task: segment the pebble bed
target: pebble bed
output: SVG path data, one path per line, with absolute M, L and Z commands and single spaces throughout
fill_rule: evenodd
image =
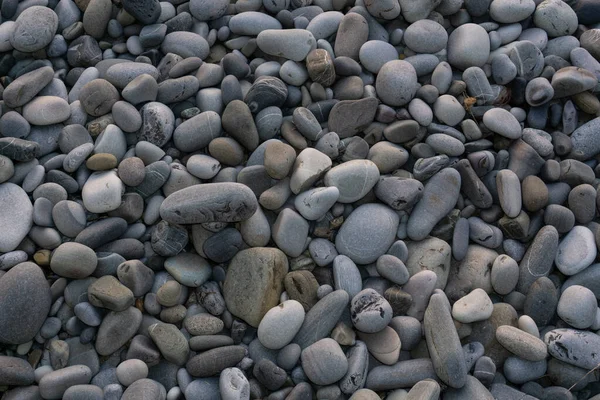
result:
M 596 263 L 600 241 L 600 0 L 167 0 L 1 0 L 0 9 L 0 385 L 3 400 L 252 400 L 600 400 L 600 263 Z

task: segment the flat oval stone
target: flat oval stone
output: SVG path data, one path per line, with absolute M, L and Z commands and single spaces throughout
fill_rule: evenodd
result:
M 142 126 L 138 133 L 138 141 L 147 141 L 159 147 L 164 146 L 171 138 L 174 130 L 175 120 L 174 114 L 168 106 L 158 102 L 151 102 L 144 105 L 140 111 L 142 119 Z
M 552 77 L 551 84 L 554 90 L 554 98 L 561 98 L 581 93 L 594 88 L 597 84 L 598 78 L 591 72 L 586 69 L 572 66 L 559 69 Z
M 341 20 L 338 28 L 334 45 L 334 52 L 336 57 L 345 56 L 358 61 L 360 47 L 368 40 L 369 32 L 369 27 L 365 18 L 361 15 L 357 13 L 347 13 Z
M 473 66 L 481 67 L 487 62 L 490 52 L 490 41 L 487 33 L 484 28 L 479 25 L 471 23 L 467 23 L 459 26 L 450 34 L 447 45 L 448 59 L 449 64 L 459 69 L 464 70 Z
M 496 338 L 502 346 L 521 358 L 531 361 L 543 361 L 547 356 L 547 350 L 543 341 L 536 337 L 515 327 L 508 325 L 502 325 L 496 329 Z
M 115 171 L 107 171 L 105 172 L 95 172 L 89 177 L 82 189 L 82 197 L 84 205 L 87 211 L 98 213 L 103 213 L 115 210 L 121 205 L 121 201 L 125 187 Z
M 339 197 L 337 201 L 343 203 L 352 203 L 364 197 L 375 185 L 379 179 L 380 174 L 376 164 L 369 160 L 352 160 L 338 165 L 330 170 L 325 174 L 324 181 L 325 185 L 337 187 L 339 191 Z
M 24 10 L 18 17 L 15 22 L 10 40 L 11 45 L 17 50 L 22 52 L 29 53 L 42 49 L 52 42 L 58 27 L 58 17 L 52 9 L 47 7 L 35 5 Z
M 222 132 L 221 120 L 220 115 L 213 111 L 205 111 L 183 122 L 175 128 L 173 135 L 173 140 L 177 148 L 186 152 L 192 152 L 206 147 L 214 139 L 221 136 Z
M 582 271 L 592 264 L 596 257 L 597 249 L 594 235 L 591 230 L 583 226 L 575 226 L 562 240 L 559 245 L 556 255 L 555 262 L 558 269 L 564 274 L 570 276 Z
M 578 285 L 573 285 L 564 290 L 560 297 L 557 308 L 557 313 L 560 318 L 571 326 L 578 329 L 585 329 L 595 324 L 597 309 L 597 302 L 594 293 L 588 288 Z
M 359 53 L 359 58 L 362 65 L 369 71 L 376 74 L 380 71 L 381 67 L 390 61 L 398 59 L 398 51 L 390 44 L 380 40 L 372 40 L 364 43 L 361 47 Z
M 425 337 L 433 365 L 437 374 L 442 381 L 452 387 L 457 388 L 464 386 L 467 375 L 464 353 L 449 309 L 446 296 L 442 293 L 436 293 L 432 295 L 424 315 L 423 325 Z
M 248 219 L 255 213 L 258 206 L 255 195 L 247 186 L 237 183 L 212 183 L 192 186 L 178 191 L 167 197 L 160 207 L 161 217 L 166 221 L 177 224 L 196 224 L 208 222 L 236 222 Z M 223 201 L 228 206 L 223 207 Z
M 123 393 L 121 399 L 124 400 L 135 400 L 141 398 L 151 400 L 166 400 L 166 391 L 164 386 L 158 382 L 154 380 L 145 378 L 146 379 L 141 379 L 135 382 L 126 389 Z
M 186 365 L 186 369 L 193 377 L 209 377 L 213 375 L 218 374 L 225 369 L 235 366 L 243 359 L 246 354 L 246 349 L 241 346 L 225 346 L 206 351 L 191 358 Z
M 516 118 L 509 112 L 501 108 L 494 108 L 487 111 L 483 116 L 483 122 L 487 128 L 500 135 L 510 139 L 517 139 L 521 137 L 522 131 L 520 124 Z
M 14 250 L 18 246 L 28 233 L 32 226 L 33 222 L 33 206 L 27 194 L 21 187 L 7 182 L 0 184 L 0 227 L 3 233 L 0 239 L 0 252 L 8 252 Z
M 82 279 L 92 274 L 96 268 L 97 264 L 97 258 L 95 252 L 90 248 L 81 244 L 73 242 L 62 243 L 53 253 L 50 264 L 51 269 L 58 275 L 68 278 L 77 279 Z
M 330 338 L 326 338 L 320 340 L 303 350 L 301 356 L 303 368 L 308 378 L 317 385 L 329 385 L 341 379 L 346 373 L 348 369 L 348 362 L 345 355 L 337 342 Z
M 455 302 L 452 307 L 452 315 L 455 320 L 464 323 L 469 323 L 487 320 L 492 315 L 493 309 L 493 305 L 491 300 L 488 295 L 484 290 L 477 288 Z
M 160 351 L 163 357 L 169 362 L 179 366 L 183 365 L 188 361 L 189 349 L 188 341 L 181 331 L 174 325 L 159 322 L 148 327 L 148 334 Z
M 586 160 L 600 153 L 600 139 L 595 134 L 600 128 L 600 116 L 582 125 L 573 132 L 571 136 L 571 142 L 573 146 L 572 154 L 579 160 Z
M 377 76 L 375 85 L 377 94 L 384 103 L 391 106 L 401 106 L 409 103 L 415 95 L 417 88 L 417 75 L 414 67 L 406 61 L 398 60 L 394 60 L 386 63 L 381 67 Z
M 62 122 L 70 118 L 71 110 L 68 103 L 62 98 L 55 96 L 38 96 L 23 107 L 23 116 L 27 121 L 33 125 L 50 125 Z
M 232 33 L 249 36 L 256 36 L 264 30 L 274 29 L 281 30 L 282 28 L 281 24 L 278 20 L 267 14 L 251 11 L 241 13 L 237 14 L 232 17 L 229 22 L 229 27 Z
M 98 330 L 95 346 L 96 352 L 100 355 L 107 356 L 113 353 L 128 342 L 137 332 L 142 322 L 142 313 L 136 308 L 130 307 L 118 312 L 112 311 L 106 314 Z
M 87 113 L 93 116 L 101 116 L 109 112 L 114 104 L 119 100 L 119 94 L 116 88 L 111 83 L 104 79 L 94 79 L 82 87 L 79 96 L 81 104 Z
M 455 169 L 445 168 L 429 179 L 424 188 L 422 198 L 413 209 L 408 220 L 407 229 L 407 233 L 410 238 L 414 240 L 422 240 L 430 233 L 434 226 L 454 208 L 460 191 L 461 183 L 461 178 L 459 173 Z
M 516 218 L 521 211 L 522 206 L 521 185 L 517 176 L 513 171 L 506 169 L 499 171 L 496 177 L 496 181 L 498 196 L 502 209 L 509 218 Z
M 367 264 L 376 261 L 378 257 L 384 254 L 389 248 L 394 241 L 399 222 L 399 218 L 396 212 L 386 206 L 379 204 L 364 204 L 354 210 L 346 220 L 340 229 L 336 238 L 336 248 L 339 253 L 347 256 L 358 264 Z
M 353 297 L 350 306 L 350 310 L 353 326 L 361 332 L 370 333 L 374 333 L 382 331 L 388 325 L 392 318 L 392 309 L 387 300 L 373 289 L 364 289 Z
M 537 27 L 544 29 L 550 37 L 555 37 L 568 35 L 572 35 L 577 28 L 578 23 L 578 19 L 575 11 L 564 2 L 556 0 L 546 0 L 537 5 L 534 15 L 533 21 Z
M 0 342 L 8 344 L 18 344 L 25 343 L 33 339 L 42 326 L 50 310 L 52 300 L 50 288 L 42 271 L 37 265 L 30 262 L 25 262 L 17 265 L 0 277 L 0 292 L 4 295 L 0 296 Z
M 588 370 L 594 368 L 598 363 L 599 356 L 595 351 L 600 345 L 600 337 L 594 333 L 589 331 L 583 331 L 572 329 L 566 329 L 555 329 L 548 332 L 544 335 L 544 341 L 548 347 L 548 352 L 555 358 L 566 363 Z
M 13 108 L 22 106 L 30 101 L 47 85 L 52 81 L 54 74 L 52 68 L 48 66 L 44 66 L 22 75 L 17 78 L 6 87 L 3 94 L 3 99 L 8 106 Z
M 192 32 L 179 31 L 167 34 L 161 45 L 161 50 L 165 53 L 171 53 L 176 54 L 184 58 L 197 57 L 204 60 L 209 54 L 210 49 L 207 41 L 201 36 L 196 33 Z
M 269 349 L 281 349 L 291 342 L 299 330 L 304 320 L 305 314 L 303 306 L 298 302 L 294 300 L 288 300 L 275 307 L 271 308 L 264 316 L 259 325 L 257 333 L 259 339 L 264 346 Z
M 189 287 L 199 287 L 210 278 L 212 271 L 211 267 L 205 259 L 193 253 L 181 253 L 177 255 L 166 259 L 164 265 L 166 271 L 171 275 L 180 283 Z
M 448 40 L 448 35 L 443 26 L 436 22 L 428 19 L 424 19 L 415 22 L 409 25 L 404 34 L 403 39 L 407 46 L 412 50 L 418 53 L 426 53 L 433 54 L 445 48 Z
M 317 47 L 316 40 L 310 31 L 302 29 L 288 29 L 284 30 L 278 29 L 267 29 L 260 32 L 256 38 L 256 42 L 259 48 L 267 54 L 285 58 L 296 61 L 303 61 L 309 53 Z
M 30 385 L 34 383 L 35 380 L 34 371 L 31 365 L 25 360 L 16 357 L 4 356 L 0 356 L 0 381 L 3 385 L 14 386 Z
M 344 14 L 338 11 L 326 11 L 319 14 L 311 19 L 306 29 L 307 30 L 312 33 L 316 40 L 325 39 L 337 32 L 339 25 L 341 21 L 344 16 Z
M 347 292 L 343 290 L 336 290 L 326 295 L 315 304 L 307 313 L 301 328 L 294 340 L 300 347 L 305 348 L 318 341 L 328 336 L 336 325 L 340 317 L 348 305 L 349 299 Z

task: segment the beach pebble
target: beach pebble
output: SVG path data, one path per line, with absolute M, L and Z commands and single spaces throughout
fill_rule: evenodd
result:
M 320 340 L 303 350 L 301 356 L 304 371 L 309 379 L 316 384 L 321 385 L 326 385 L 331 384 L 337 381 L 345 375 L 348 369 L 348 362 L 342 350 L 337 342 L 330 338 L 326 338 Z
M 595 297 L 592 291 L 585 287 L 577 285 L 573 285 L 564 290 L 560 297 L 557 308 L 557 313 L 559 317 L 571 326 L 578 329 L 584 329 L 590 327 L 594 322 L 596 318 L 597 307 Z

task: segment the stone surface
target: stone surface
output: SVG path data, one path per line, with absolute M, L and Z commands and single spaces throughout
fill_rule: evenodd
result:
M 223 289 L 224 296 L 229 312 L 243 319 L 251 325 L 257 327 L 268 310 L 277 305 L 279 297 L 283 289 L 283 279 L 288 270 L 288 262 L 283 252 L 275 248 L 254 248 L 240 251 L 230 262 Z M 247 287 L 249 282 L 254 286 L 252 290 L 240 289 Z

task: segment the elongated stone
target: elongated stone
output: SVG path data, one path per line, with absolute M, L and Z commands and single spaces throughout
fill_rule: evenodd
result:
M 258 205 L 256 197 L 249 187 L 243 184 L 227 182 L 228 183 L 214 183 L 194 185 L 180 190 L 167 197 L 161 205 L 160 210 L 161 217 L 168 222 L 178 224 L 197 224 L 209 222 L 236 222 L 248 219 L 256 212 Z

